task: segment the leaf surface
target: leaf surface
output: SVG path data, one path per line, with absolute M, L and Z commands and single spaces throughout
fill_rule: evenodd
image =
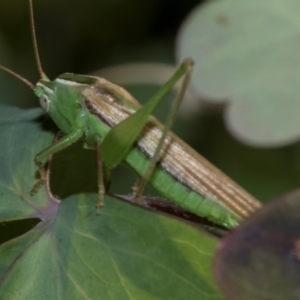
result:
M 0 110 L 0 141 L 3 146 L 0 158 L 0 165 L 6 167 L 1 170 L 0 193 L 0 221 L 20 220 L 35 217 L 41 220 L 37 226 L 19 237 L 13 237 L 0 246 L 0 294 L 15 299 L 180 299 L 223 299 L 216 289 L 212 278 L 211 267 L 213 254 L 217 244 L 216 239 L 174 219 L 149 212 L 113 197 L 107 196 L 101 214 L 97 216 L 95 206 L 98 194 L 78 190 L 78 177 L 69 176 L 74 161 L 77 169 L 84 172 L 84 163 L 81 169 L 77 164 L 82 156 L 76 147 L 70 152 L 63 153 L 65 161 L 55 155 L 53 159 L 60 163 L 53 170 L 51 181 L 56 186 L 55 194 L 64 195 L 61 202 L 43 187 L 33 198 L 28 194 L 36 179 L 36 168 L 33 162 L 34 155 L 41 149 L 50 144 L 54 135 L 40 109 L 24 110 L 3 106 Z M 81 181 L 93 181 L 88 175 L 82 173 Z M 68 197 L 73 186 L 65 181 L 73 182 L 75 194 Z M 95 157 L 93 152 L 86 150 L 89 156 Z M 58 166 L 60 172 L 54 171 Z

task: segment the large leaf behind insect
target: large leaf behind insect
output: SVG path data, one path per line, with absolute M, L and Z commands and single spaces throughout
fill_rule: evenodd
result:
M 191 227 L 176 220 L 157 215 L 112 197 L 106 197 L 100 216 L 96 214 L 97 193 L 80 193 L 78 181 L 96 182 L 95 174 L 86 162 L 91 160 L 96 166 L 96 155 L 94 151 L 85 150 L 77 146 L 69 148 L 53 158 L 56 167 L 52 169 L 51 180 L 55 186 L 55 194 L 62 195 L 76 193 L 61 202 L 43 187 L 34 197 L 30 196 L 29 192 L 36 180 L 37 173 L 33 160 L 36 153 L 50 144 L 54 136 L 40 109 L 27 110 L 1 106 L 0 113 L 0 142 L 2 146 L 0 158 L 0 222 L 6 221 L 5 226 L 0 226 L 1 230 L 9 234 L 11 226 L 22 226 L 21 220 L 29 218 L 39 218 L 39 224 L 28 232 L 18 237 L 10 236 L 0 247 L 0 294 L 15 299 L 152 299 L 223 299 L 216 290 L 212 278 L 211 263 L 216 244 L 215 239 Z M 82 192 L 91 188 L 87 185 L 80 188 Z M 7 222 L 19 219 L 18 223 Z

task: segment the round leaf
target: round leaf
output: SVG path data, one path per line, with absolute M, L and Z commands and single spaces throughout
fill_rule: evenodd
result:
M 218 1 L 209 2 L 196 8 L 183 25 L 178 40 L 177 46 L 178 60 L 191 56 L 196 62 L 195 71 L 192 78 L 193 85 L 198 91 L 199 95 L 215 103 L 226 103 L 225 118 L 227 126 L 234 135 L 245 143 L 257 146 L 275 146 L 287 144 L 300 138 L 300 120 L 299 116 L 300 106 L 300 87 L 298 83 L 300 76 L 300 58 L 299 54 L 300 42 L 299 35 L 300 15 L 300 2 L 293 0 L 282 0 L 278 1 L 268 0 L 260 1 L 234 0 Z

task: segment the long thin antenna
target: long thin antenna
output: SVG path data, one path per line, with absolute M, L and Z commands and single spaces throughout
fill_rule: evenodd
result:
M 35 27 L 34 19 L 33 6 L 32 0 L 29 0 L 30 18 L 31 24 L 31 28 L 33 43 L 34 51 L 37 65 L 38 71 L 42 79 L 48 79 L 42 68 L 41 62 L 38 49 L 36 34 Z
M 0 69 L 1 69 L 17 78 L 23 82 L 27 85 L 32 89 L 36 88 L 35 87 L 35 85 L 20 75 L 13 71 L 1 65 L 0 64 Z

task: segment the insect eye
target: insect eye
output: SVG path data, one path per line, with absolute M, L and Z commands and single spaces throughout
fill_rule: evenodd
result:
M 39 102 L 41 107 L 47 112 L 49 111 L 50 106 L 50 102 L 48 98 L 44 95 L 42 95 L 41 97 L 40 95 Z

